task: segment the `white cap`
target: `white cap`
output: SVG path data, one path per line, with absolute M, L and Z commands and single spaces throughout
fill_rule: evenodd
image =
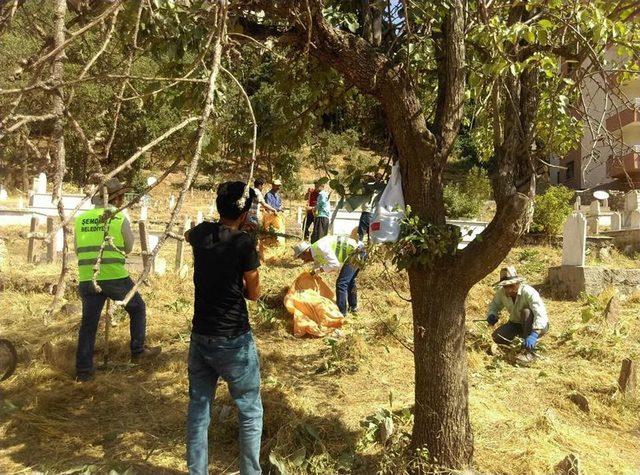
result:
M 298 257 L 312 247 L 310 243 L 305 241 L 301 241 L 293 247 L 294 254 L 294 258 L 298 258 Z

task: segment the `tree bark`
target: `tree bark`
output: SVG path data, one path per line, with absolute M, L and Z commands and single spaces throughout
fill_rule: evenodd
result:
M 414 320 L 415 400 L 415 410 L 412 443 L 414 449 L 427 449 L 431 461 L 449 468 L 464 468 L 470 464 L 473 454 L 473 436 L 468 414 L 468 398 L 467 365 L 464 339 L 465 331 L 465 301 L 468 289 L 457 285 L 446 277 L 448 269 L 443 267 L 427 272 L 417 269 L 409 271 Z

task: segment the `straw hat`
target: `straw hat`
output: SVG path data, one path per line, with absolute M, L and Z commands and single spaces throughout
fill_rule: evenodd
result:
M 282 181 L 279 179 L 274 179 L 272 183 L 272 185 L 278 186 L 282 186 Z
M 500 281 L 495 284 L 496 287 L 502 287 L 525 281 L 523 277 L 518 276 L 517 272 L 514 266 L 507 266 L 509 267 L 502 268 L 500 272 Z

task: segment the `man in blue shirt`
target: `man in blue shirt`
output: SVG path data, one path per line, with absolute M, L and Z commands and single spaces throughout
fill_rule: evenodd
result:
M 281 180 L 275 179 L 273 181 L 271 190 L 265 194 L 265 198 L 266 204 L 273 208 L 278 212 L 282 212 L 282 200 L 279 191 L 282 185 Z

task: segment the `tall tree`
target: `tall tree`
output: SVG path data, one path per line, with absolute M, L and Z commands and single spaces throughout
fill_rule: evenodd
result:
M 242 2 L 241 21 L 249 35 L 279 37 L 281 42 L 294 45 L 339 72 L 348 83 L 379 100 L 397 152 L 406 202 L 412 213 L 415 238 L 405 262 L 409 275 L 414 325 L 415 369 L 415 415 L 412 444 L 415 449 L 427 449 L 431 462 L 450 468 L 463 468 L 472 462 L 473 440 L 468 411 L 468 386 L 465 347 L 465 300 L 471 287 L 498 266 L 527 227 L 531 214 L 540 149 L 534 146 L 542 138 L 550 151 L 555 141 L 569 140 L 572 121 L 557 97 L 575 97 L 577 81 L 559 74 L 561 61 L 571 60 L 585 65 L 581 79 L 602 73 L 604 51 L 608 48 L 605 37 L 620 44 L 637 46 L 637 31 L 630 20 L 638 13 L 632 2 L 620 2 L 614 7 L 605 2 L 572 2 L 570 9 L 565 2 L 456 0 L 433 2 L 362 2 L 363 28 L 354 27 L 348 3 L 317 0 L 293 1 L 250 1 Z M 443 198 L 443 171 L 460 132 L 466 102 L 474 104 L 476 115 L 486 120 L 493 167 L 492 186 L 498 210 L 483 235 L 461 251 L 456 251 L 459 234 L 447 226 Z M 381 44 L 380 35 L 372 34 L 370 3 L 377 7 L 388 4 L 386 24 L 395 30 L 392 43 Z M 543 117 L 555 132 L 564 127 L 565 132 L 554 138 L 540 131 Z M 265 19 L 247 14 L 247 8 L 266 12 Z M 425 91 L 427 83 L 433 86 L 434 94 Z M 550 102 L 542 107 L 541 97 Z

